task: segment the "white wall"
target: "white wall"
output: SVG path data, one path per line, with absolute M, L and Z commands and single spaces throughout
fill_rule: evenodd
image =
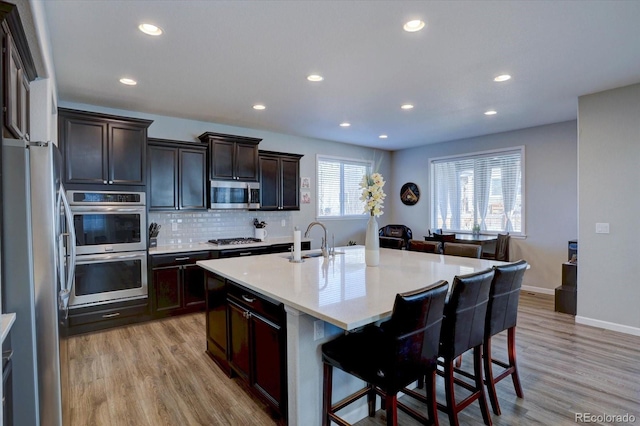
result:
M 580 97 L 578 118 L 579 128 L 578 157 L 579 183 L 579 250 L 577 322 L 618 330 L 640 335 L 640 289 L 638 281 L 640 274 L 640 263 L 637 258 L 640 235 L 640 198 L 636 196 L 635 186 L 640 180 L 640 84 L 634 85 Z M 598 222 L 610 224 L 610 234 L 595 234 L 595 226 Z
M 391 169 L 389 152 L 341 143 L 295 136 L 259 130 L 150 114 L 91 105 L 71 103 L 60 101 L 59 106 L 69 108 L 154 120 L 148 131 L 149 137 L 188 141 L 198 141 L 197 136 L 208 131 L 252 137 L 262 138 L 259 148 L 263 150 L 303 154 L 300 164 L 301 177 L 311 177 L 311 204 L 301 204 L 300 212 L 292 212 L 284 233 L 292 234 L 293 226 L 299 226 L 303 233 L 308 224 L 316 219 L 316 155 L 320 154 L 367 160 L 382 160 L 379 171 L 388 179 Z M 367 217 L 363 215 L 363 219 L 335 220 L 321 219 L 327 225 L 330 242 L 331 234 L 335 235 L 335 245 L 346 245 L 349 240 L 353 240 L 360 244 L 364 244 L 364 235 L 366 227 Z M 317 227 L 312 230 L 312 248 L 320 248 L 321 230 Z M 382 215 L 378 221 L 381 227 L 387 223 L 388 215 Z M 283 229 L 278 229 L 274 235 L 283 233 Z
M 430 201 L 429 162 L 430 158 L 525 145 L 525 215 L 526 239 L 511 238 L 511 260 L 526 259 L 531 265 L 531 269 L 526 273 L 524 285 L 541 288 L 545 292 L 553 294 L 553 289 L 561 284 L 561 263 L 567 260 L 567 241 L 577 237 L 577 150 L 576 120 L 555 124 L 425 146 L 393 152 L 391 180 L 392 184 L 388 190 L 393 222 L 407 225 L 412 229 L 414 238 L 422 238 L 430 227 L 431 215 Z M 400 189 L 405 182 L 413 182 L 418 185 L 421 195 L 419 202 L 413 206 L 405 206 L 399 199 Z

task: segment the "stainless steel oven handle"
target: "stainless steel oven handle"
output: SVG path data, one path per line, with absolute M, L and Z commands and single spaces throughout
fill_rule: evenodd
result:
M 131 208 L 111 207 L 106 206 L 102 207 L 90 206 L 74 206 L 72 211 L 79 213 L 93 213 L 118 212 L 122 212 L 145 213 L 145 208 L 143 207 Z
M 98 257 L 81 256 L 81 260 L 84 262 L 85 261 L 101 261 L 106 260 L 121 259 L 142 258 L 144 257 L 144 255 L 138 254 L 134 254 L 130 255 L 120 255 L 106 256 L 102 255 Z

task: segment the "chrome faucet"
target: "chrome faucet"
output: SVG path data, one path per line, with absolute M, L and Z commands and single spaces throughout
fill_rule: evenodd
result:
M 314 225 L 318 225 L 322 227 L 324 231 L 324 236 L 322 239 L 321 248 L 322 256 L 326 258 L 330 256 L 329 255 L 327 248 L 327 230 L 325 225 L 319 222 L 315 221 L 311 223 L 310 223 L 304 235 L 305 238 L 308 238 L 311 229 Z

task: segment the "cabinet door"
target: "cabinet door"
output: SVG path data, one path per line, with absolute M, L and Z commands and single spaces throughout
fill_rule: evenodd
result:
M 280 183 L 279 162 L 276 157 L 266 156 L 260 156 L 260 210 L 277 210 L 280 205 L 279 201 L 280 195 Z
M 258 182 L 258 144 L 236 143 L 235 158 L 235 177 L 237 180 Z
M 253 386 L 277 407 L 280 408 L 283 401 L 283 371 L 282 367 L 283 363 L 283 344 L 281 328 L 275 324 L 265 319 L 258 315 L 252 314 L 251 319 L 252 332 L 251 334 L 253 357 L 254 361 L 253 368 Z
M 22 120 L 23 109 L 21 92 L 23 91 L 22 86 L 23 74 L 22 63 L 18 51 L 10 34 L 6 34 L 4 38 L 5 43 L 4 48 L 4 68 L 3 72 L 4 76 L 4 99 L 5 125 L 12 137 L 19 138 L 24 136 L 21 124 Z
M 250 368 L 249 328 L 249 315 L 247 310 L 228 299 L 229 319 L 229 341 L 230 345 L 229 356 L 229 363 L 236 372 L 245 379 L 248 379 Z
M 207 210 L 207 205 L 206 201 L 207 197 L 206 162 L 207 158 L 206 153 L 206 149 L 180 149 L 179 154 L 179 208 L 182 209 L 194 209 Z
M 149 161 L 149 198 L 148 202 L 150 210 L 165 210 L 176 209 L 178 205 L 177 195 L 178 193 L 178 149 L 169 147 L 149 145 L 148 149 Z
M 206 318 L 207 340 L 207 352 L 224 370 L 230 376 L 230 369 L 228 365 L 227 316 L 227 287 L 224 279 L 214 274 L 205 272 L 206 280 Z
M 67 117 L 61 116 L 62 137 L 60 141 L 64 145 L 65 169 L 65 183 L 78 183 L 107 184 L 107 149 L 107 123 L 94 120 L 90 120 L 77 117 Z
M 235 143 L 227 141 L 216 141 L 212 142 L 211 141 L 210 152 L 211 159 L 210 160 L 211 167 L 210 174 L 211 179 L 226 179 L 230 180 L 234 179 L 234 172 L 233 167 Z
M 181 267 L 176 266 L 172 267 L 157 268 L 153 269 L 153 281 L 155 300 L 155 310 L 158 312 L 166 311 L 180 308 L 182 305 L 181 271 Z
M 281 167 L 281 205 L 283 210 L 299 210 L 300 206 L 299 201 L 299 159 L 292 159 L 284 157 L 282 158 L 280 163 Z
M 132 126 L 124 124 L 109 124 L 109 184 L 145 185 L 146 139 L 146 128 L 141 128 L 137 126 Z
M 187 265 L 183 266 L 183 288 L 184 294 L 183 298 L 184 308 L 195 309 L 204 305 L 205 301 L 205 278 L 204 269 L 194 264 L 192 265 Z
M 25 73 L 21 69 L 20 74 L 20 78 L 19 97 L 18 101 L 19 107 L 19 123 L 21 135 L 29 139 L 30 129 L 30 99 L 29 94 L 30 88 L 28 79 Z

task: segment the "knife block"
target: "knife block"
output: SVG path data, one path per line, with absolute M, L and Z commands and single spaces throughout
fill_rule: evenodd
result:
M 155 237 L 151 237 L 149 240 L 149 248 L 152 248 L 157 247 L 157 238 Z

